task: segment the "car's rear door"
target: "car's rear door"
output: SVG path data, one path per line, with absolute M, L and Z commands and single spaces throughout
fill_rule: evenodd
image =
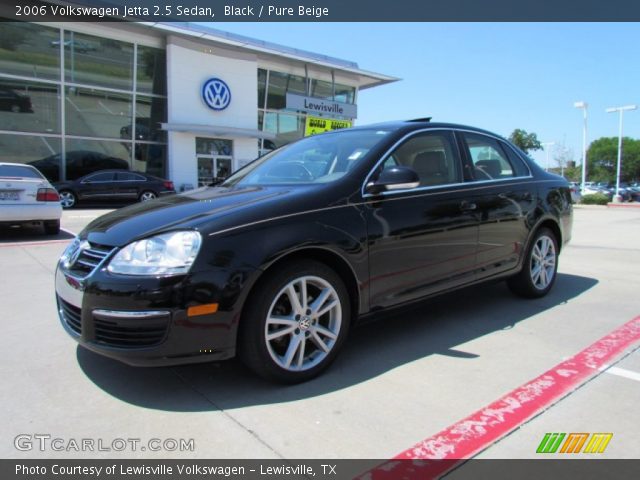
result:
M 415 189 L 385 192 L 379 195 L 364 195 L 368 234 L 370 275 L 369 292 L 371 309 L 385 307 L 417 299 L 425 295 L 472 281 L 478 238 L 478 219 L 473 204 L 468 202 L 457 145 L 451 130 L 430 130 L 410 134 L 398 143 L 383 159 L 377 170 L 396 164 L 411 167 L 420 175 L 421 185 Z M 372 178 L 378 174 L 375 169 Z
M 116 182 L 117 188 L 116 193 L 119 199 L 126 200 L 134 200 L 138 198 L 139 194 L 147 181 L 147 180 L 144 176 L 131 172 L 124 171 L 120 172 L 116 172 Z
M 530 220 L 537 203 L 537 193 L 528 167 L 503 140 L 477 132 L 458 131 L 457 134 L 461 140 L 461 149 L 466 162 L 472 172 L 468 185 L 474 187 L 474 202 L 477 206 L 480 221 L 479 228 L 479 242 L 477 258 L 478 279 L 510 270 L 517 266 L 530 230 Z

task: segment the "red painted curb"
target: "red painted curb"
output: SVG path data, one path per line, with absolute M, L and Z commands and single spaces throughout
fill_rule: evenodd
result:
M 609 208 L 640 208 L 640 203 L 608 203 L 607 206 Z
M 529 382 L 519 387 L 496 401 L 397 455 L 391 460 L 358 477 L 363 480 L 431 479 L 439 477 L 486 448 L 576 389 L 598 373 L 604 367 L 640 340 L 640 315 L 600 339 L 571 358 L 561 363 Z

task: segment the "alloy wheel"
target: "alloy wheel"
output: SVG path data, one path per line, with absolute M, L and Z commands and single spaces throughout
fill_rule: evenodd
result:
M 304 276 L 295 279 L 286 284 L 275 297 L 269 309 L 265 325 L 265 339 L 268 352 L 274 362 L 281 368 L 288 371 L 303 371 L 313 368 L 324 360 L 332 350 L 339 336 L 342 322 L 342 308 L 339 296 L 334 287 L 324 279 L 316 276 Z
M 544 290 L 553 280 L 555 274 L 556 258 L 556 250 L 553 240 L 546 235 L 542 235 L 537 240 L 533 247 L 531 255 L 530 273 L 533 284 L 538 290 Z

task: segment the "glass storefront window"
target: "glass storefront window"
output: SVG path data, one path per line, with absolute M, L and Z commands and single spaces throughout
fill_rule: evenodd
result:
M 59 90 L 58 86 L 51 84 L 0 78 L 0 129 L 5 130 L 47 133 L 60 133 L 59 118 Z
M 265 97 L 266 93 L 266 80 L 267 74 L 266 70 L 262 69 L 258 69 L 258 108 L 264 108 Z
M 60 57 L 58 53 L 60 46 L 60 30 L 31 23 L 23 22 L 0 22 L 0 72 L 13 75 L 54 80 L 60 80 Z
M 94 171 L 106 169 L 131 169 L 130 154 L 130 144 L 125 144 L 115 141 L 72 139 L 67 138 L 65 146 L 66 148 L 66 178 L 71 181 Z
M 160 124 L 167 121 L 167 102 L 166 98 L 150 97 L 139 95 L 136 98 L 136 132 L 135 134 L 136 140 L 165 142 L 167 137 L 166 131 L 161 130 Z M 131 138 L 132 132 L 126 130 L 122 133 L 128 134 L 128 137 L 121 138 Z
M 59 138 L 51 137 L 24 135 L 0 134 L 0 162 L 23 163 L 29 164 L 37 168 L 52 181 L 59 181 L 59 173 L 61 142 Z
M 166 160 L 167 150 L 166 145 L 151 144 L 136 142 L 135 147 L 133 163 L 133 170 L 143 172 L 163 178 L 166 178 Z
M 311 80 L 311 96 L 319 98 L 328 99 L 332 99 L 333 95 L 333 90 L 331 82 L 319 80 Z
M 231 140 L 199 137 L 196 137 L 196 153 L 204 155 L 216 155 L 233 156 L 233 143 Z
M 139 45 L 137 50 L 138 54 L 137 63 L 137 92 L 166 96 L 167 92 L 167 88 L 166 81 L 167 77 L 166 70 L 166 50 L 149 47 Z
M 335 83 L 335 100 L 340 102 L 353 104 L 355 101 L 355 87 L 352 87 Z
M 132 116 L 132 95 L 120 93 L 116 93 L 93 89 L 74 87 L 67 87 L 66 92 L 65 103 L 66 119 L 66 134 L 72 135 L 98 137 L 121 138 L 126 137 L 126 129 L 131 128 Z
M 304 117 L 293 114 L 285 114 L 281 113 L 265 112 L 264 117 L 264 131 L 271 132 L 276 134 L 276 138 L 273 142 L 273 147 L 279 147 L 286 144 L 301 138 L 304 136 Z
M 67 82 L 107 87 L 124 90 L 133 90 L 133 44 L 106 38 L 65 31 L 64 41 L 65 61 L 65 77 Z
M 267 96 L 267 108 L 272 109 L 284 109 L 286 106 L 286 92 L 301 94 L 302 95 L 306 94 L 305 81 L 305 77 L 287 74 L 271 71 L 269 73 L 269 82 Z

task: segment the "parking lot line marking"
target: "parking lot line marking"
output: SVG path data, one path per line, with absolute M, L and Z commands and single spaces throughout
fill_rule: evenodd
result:
M 640 373 L 634 372 L 626 369 L 615 367 L 610 367 L 604 370 L 607 373 L 618 376 L 630 379 L 637 381 L 640 381 Z
M 640 315 L 614 330 L 572 357 L 563 361 L 544 373 L 476 412 L 398 454 L 392 459 L 356 478 L 362 479 L 379 480 L 402 478 L 438 478 L 482 451 L 526 422 L 537 416 L 597 375 L 602 374 L 602 367 L 621 357 L 625 353 L 630 353 L 640 342 Z
M 0 243 L 0 248 L 9 247 L 14 247 L 37 246 L 41 246 L 62 243 L 68 243 L 72 241 L 72 239 L 54 239 L 56 240 L 37 241 L 15 242 L 4 243 Z

